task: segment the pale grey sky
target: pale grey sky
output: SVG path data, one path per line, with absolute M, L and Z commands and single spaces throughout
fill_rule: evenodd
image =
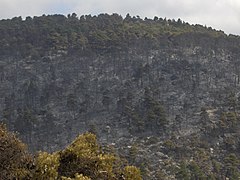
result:
M 220 29 L 228 33 L 236 34 L 240 35 L 240 0 L 0 0 L 0 19 L 11 18 L 17 16 L 22 16 L 23 18 L 27 16 L 39 16 L 43 14 L 62 14 L 66 15 L 73 12 L 77 13 L 79 16 L 85 14 L 91 14 L 96 15 L 100 13 L 110 13 L 108 14 L 116 13 L 121 14 L 124 18 L 127 13 L 133 16 L 138 15 L 143 18 L 146 17 L 153 18 L 154 16 L 172 18 L 176 19 L 180 18 L 186 22 L 193 24 L 200 24 L 210 26 L 216 29 Z

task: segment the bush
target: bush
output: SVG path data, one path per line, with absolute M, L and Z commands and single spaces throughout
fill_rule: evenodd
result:
M 27 152 L 27 148 L 25 144 L 20 141 L 16 136 L 15 134 L 8 132 L 5 125 L 1 124 L 0 125 L 0 179 L 17 179 L 15 178 L 22 179 L 26 179 L 31 177 L 32 159 L 31 155 Z

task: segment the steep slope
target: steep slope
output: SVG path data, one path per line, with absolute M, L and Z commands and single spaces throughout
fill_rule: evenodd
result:
M 239 108 L 238 101 L 240 81 L 239 59 L 240 41 L 238 36 L 227 35 L 222 32 L 198 25 L 190 25 L 186 22 L 157 18 L 144 20 L 127 15 L 125 19 L 116 14 L 111 15 L 103 14 L 96 16 L 82 16 L 78 18 L 73 14 L 66 17 L 59 15 L 35 17 L 24 20 L 17 18 L 0 21 L 0 81 L 0 119 L 6 123 L 11 129 L 19 132 L 22 138 L 30 147 L 34 151 L 42 149 L 52 151 L 63 147 L 80 133 L 90 130 L 98 135 L 102 143 L 109 142 L 116 143 L 116 147 L 132 145 L 136 138 L 144 139 L 154 136 L 158 142 L 164 141 L 174 134 L 177 138 L 186 137 L 196 134 L 203 136 L 206 129 L 218 126 L 221 121 L 221 114 L 235 110 L 237 121 Z M 218 135 L 214 136 L 208 136 L 207 141 L 216 144 L 220 142 Z M 158 152 L 162 149 L 152 149 L 151 152 Z M 230 133 L 226 131 L 222 136 Z

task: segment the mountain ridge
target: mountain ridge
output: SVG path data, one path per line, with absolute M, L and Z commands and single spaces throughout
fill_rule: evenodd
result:
M 199 171 L 200 167 L 206 171 L 201 173 L 201 177 L 210 177 L 211 173 L 215 176 L 219 172 L 210 169 L 214 169 L 212 158 L 222 166 L 221 177 L 228 177 L 224 159 L 234 152 L 234 157 L 239 158 L 239 124 L 240 100 L 239 96 L 240 78 L 240 62 L 239 55 L 240 45 L 239 36 L 227 35 L 222 32 L 199 25 L 192 26 L 180 20 L 176 21 L 158 18 L 144 20 L 128 15 L 124 18 L 116 14 L 111 15 L 103 14 L 96 16 L 85 15 L 78 18 L 75 13 L 67 17 L 60 15 L 53 15 L 22 19 L 0 20 L 0 27 L 0 118 L 11 130 L 19 132 L 20 136 L 33 152 L 40 150 L 54 151 L 63 148 L 79 134 L 89 130 L 97 135 L 101 143 L 111 143 L 120 154 L 129 154 L 129 159 L 137 165 L 141 165 L 146 177 L 156 179 L 158 173 L 171 177 L 178 177 L 175 169 L 186 170 L 192 172 L 191 176 L 194 180 L 194 170 Z M 198 156 L 207 156 L 204 162 Z M 210 153 L 211 147 L 215 153 Z M 211 166 L 204 166 L 205 162 Z M 192 164 L 192 156 L 195 164 Z M 236 172 L 240 172 L 238 166 Z

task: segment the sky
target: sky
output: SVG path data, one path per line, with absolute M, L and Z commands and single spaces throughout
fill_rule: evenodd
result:
M 97 15 L 101 13 L 106 13 L 110 14 L 115 13 L 121 14 L 124 18 L 128 12 L 131 16 L 135 16 L 139 15 L 142 19 L 146 17 L 151 18 L 155 16 L 170 19 L 180 19 L 191 24 L 199 24 L 209 26 L 215 29 L 223 31 L 228 34 L 235 34 L 240 35 L 240 0 L 0 0 L 0 19 L 11 19 L 12 17 L 21 16 L 24 18 L 28 16 L 40 16 L 44 14 L 62 14 L 66 15 L 75 12 L 78 16 L 91 14 L 93 15 Z

